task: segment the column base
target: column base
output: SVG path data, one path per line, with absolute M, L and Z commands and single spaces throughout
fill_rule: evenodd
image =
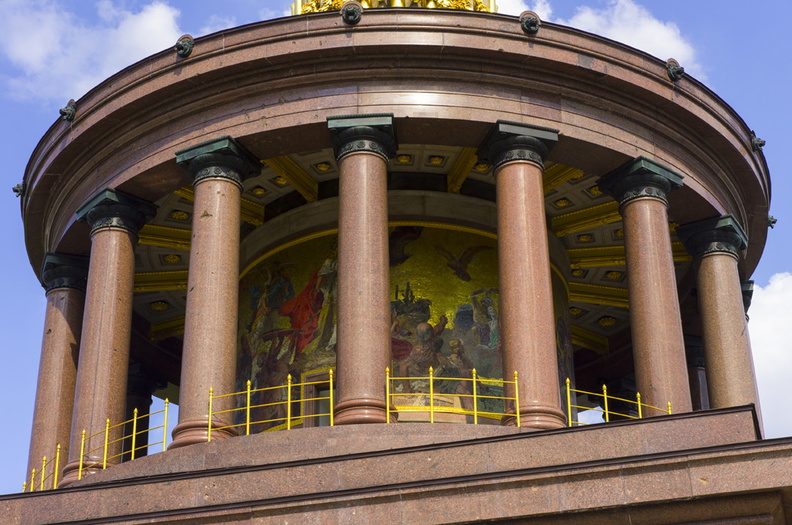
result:
M 62 478 L 58 484 L 58 488 L 64 488 L 80 480 L 80 461 L 74 461 L 67 464 L 62 471 Z M 82 479 L 84 479 L 88 476 L 98 473 L 102 471 L 103 458 L 100 457 L 96 458 L 86 458 L 83 462 L 82 475 Z M 109 468 L 114 465 L 108 462 L 107 466 Z
M 560 428 L 567 426 L 566 416 L 563 411 L 555 407 L 539 406 L 521 407 L 520 414 L 520 427 L 529 429 L 542 430 Z M 501 422 L 501 426 L 517 426 L 517 419 L 515 415 L 507 415 L 502 417 Z
M 173 442 L 168 446 L 168 450 L 174 449 L 186 446 L 209 441 L 208 420 L 195 420 L 179 423 L 173 430 Z M 212 441 L 230 438 L 238 435 L 237 429 L 229 428 L 219 429 L 227 424 L 226 423 L 214 421 L 212 429 L 211 436 Z
M 379 399 L 352 399 L 337 404 L 334 411 L 334 425 L 340 425 L 355 424 L 386 423 L 386 405 L 384 401 Z M 397 416 L 391 413 L 391 422 L 395 422 Z

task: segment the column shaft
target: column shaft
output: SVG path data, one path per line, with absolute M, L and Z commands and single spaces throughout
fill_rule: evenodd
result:
M 204 179 L 196 183 L 185 327 L 178 426 L 174 431 L 174 447 L 207 441 L 209 388 L 217 395 L 232 393 L 235 386 L 237 331 L 241 189 L 239 184 L 227 179 Z M 233 398 L 225 398 L 214 404 L 213 412 L 232 408 Z M 219 427 L 231 424 L 233 419 L 228 414 L 214 417 L 213 425 Z M 236 434 L 231 431 L 213 432 L 213 440 Z
M 385 422 L 384 379 L 390 356 L 389 313 L 389 285 L 387 193 L 387 167 L 384 158 L 374 153 L 358 152 L 343 157 L 339 162 L 340 179 L 339 186 L 338 293 L 338 400 L 336 411 L 336 424 Z
M 85 290 L 63 287 L 50 290 L 47 294 L 47 300 L 44 329 L 28 462 L 28 477 L 33 468 L 40 472 L 43 457 L 54 460 L 57 445 L 61 444 L 60 467 L 64 466 L 68 457 L 79 349 L 85 299 Z M 54 467 L 53 463 L 49 467 L 51 472 Z
M 674 412 L 686 412 L 691 410 L 688 376 L 672 252 L 668 228 L 667 205 L 663 200 L 651 197 L 630 200 L 621 207 L 624 224 L 624 233 L 629 293 L 632 341 L 637 387 L 645 403 L 664 409 L 669 401 Z M 658 415 L 653 411 L 644 411 L 648 415 Z
M 498 226 L 498 260 L 500 284 L 500 331 L 503 354 L 504 379 L 512 380 L 514 371 L 518 371 L 521 418 L 521 425 L 533 428 L 554 428 L 563 426 L 565 420 L 561 406 L 558 380 L 552 291 L 542 181 L 542 168 L 533 162 L 515 161 L 504 164 L 496 171 Z

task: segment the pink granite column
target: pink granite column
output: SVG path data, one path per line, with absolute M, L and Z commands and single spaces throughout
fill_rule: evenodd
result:
M 338 399 L 335 409 L 335 424 L 378 423 L 386 422 L 385 371 L 390 359 L 389 272 L 388 246 L 387 181 L 387 160 L 397 149 L 391 115 L 357 115 L 359 116 L 328 118 L 328 123 L 339 168 L 338 306 L 337 323 L 337 341 Z
M 600 180 L 599 187 L 620 202 L 620 212 L 623 218 L 629 295 L 632 342 L 637 387 L 642 396 L 642 402 L 664 409 L 671 401 L 673 413 L 690 412 L 691 404 L 687 367 L 668 222 L 666 195 L 673 189 L 682 185 L 682 176 L 644 157 L 639 157 Z M 658 411 L 644 410 L 646 416 L 659 415 Z
M 179 404 L 179 424 L 174 428 L 171 449 L 207 441 L 209 417 L 208 410 L 209 389 L 213 388 L 215 396 L 235 392 L 238 318 L 239 256 L 241 213 L 241 183 L 244 178 L 258 174 L 261 168 L 258 160 L 233 139 L 226 136 L 176 152 L 177 162 L 189 170 L 194 179 L 195 195 L 193 217 Z M 212 418 L 213 429 L 233 424 L 231 413 Z M 233 408 L 233 398 L 227 397 L 214 404 L 213 412 Z M 232 437 L 238 433 L 233 429 L 212 431 L 212 440 Z
M 139 229 L 154 213 L 156 208 L 151 204 L 115 190 L 104 190 L 81 208 L 77 215 L 90 224 L 92 241 L 74 405 L 69 458 L 61 485 L 66 486 L 77 480 L 82 430 L 88 435 L 101 434 L 87 441 L 85 448 L 83 477 L 101 470 L 103 450 L 89 451 L 103 446 L 106 419 L 110 419 L 111 426 L 124 422 L 130 345 L 134 275 L 134 250 Z M 120 455 L 122 444 L 118 441 L 108 447 L 108 456 Z M 122 427 L 117 427 L 109 436 L 110 441 L 118 440 L 122 435 Z M 108 459 L 108 464 L 120 464 L 121 458 Z
M 561 404 L 549 254 L 542 179 L 544 158 L 557 139 L 558 131 L 498 121 L 478 155 L 493 165 L 497 192 L 499 292 L 500 315 L 499 326 L 504 379 L 512 380 L 514 371 L 518 373 L 521 426 L 538 429 L 558 428 L 565 425 L 566 418 Z M 514 418 L 506 418 L 503 423 L 514 424 Z
M 684 225 L 676 231 L 697 264 L 697 295 L 702 327 L 708 390 L 711 408 L 718 408 L 754 404 L 759 411 L 757 389 L 738 266 L 738 252 L 747 246 L 747 238 L 739 223 L 730 215 Z
M 41 279 L 46 291 L 47 303 L 29 454 L 27 477 L 34 468 L 40 472 L 44 456 L 54 461 L 57 445 L 61 445 L 59 468 L 63 467 L 68 457 L 79 349 L 85 300 L 85 291 L 88 267 L 88 258 L 56 253 L 48 253 L 44 260 Z M 48 475 L 55 466 L 54 462 L 49 467 Z

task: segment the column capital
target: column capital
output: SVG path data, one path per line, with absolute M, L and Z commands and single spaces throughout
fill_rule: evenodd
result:
M 259 160 L 234 139 L 229 136 L 223 136 L 218 138 L 203 142 L 178 151 L 175 153 L 178 164 L 188 170 L 193 178 L 195 184 L 207 178 L 221 178 L 228 179 L 240 185 L 244 179 L 256 176 L 260 173 L 261 167 Z
M 109 188 L 101 191 L 84 204 L 77 212 L 78 218 L 82 221 L 88 223 L 91 228 L 91 236 L 99 229 L 108 228 L 121 228 L 136 234 L 145 223 L 154 217 L 157 207 L 151 203 L 114 189 Z
M 498 120 L 494 125 L 478 150 L 477 154 L 479 161 L 491 164 L 494 169 L 507 162 L 517 160 L 524 160 L 536 163 L 543 168 L 546 156 L 558 140 L 558 130 L 543 127 L 526 125 L 502 120 Z
M 51 252 L 47 252 L 42 263 L 41 276 L 41 283 L 47 293 L 58 288 L 70 288 L 82 291 L 86 291 L 89 257 Z
M 738 251 L 747 248 L 747 236 L 737 220 L 731 215 L 722 216 L 686 224 L 677 228 L 677 235 L 694 258 L 698 258 L 713 253 L 726 253 L 738 258 Z
M 653 197 L 661 200 L 667 204 L 667 195 L 673 190 L 683 185 L 683 176 L 648 158 L 641 156 L 632 160 L 601 178 L 598 184 L 600 189 L 618 201 L 621 206 L 634 199 L 644 197 Z
M 741 282 L 741 289 L 743 301 L 744 309 L 746 316 L 749 309 L 751 305 L 754 291 L 754 280 L 748 280 Z
M 363 151 L 378 154 L 386 160 L 394 156 L 398 148 L 398 143 L 393 122 L 393 114 L 360 114 L 358 115 L 336 116 L 327 117 L 327 121 L 335 156 L 337 161 L 347 154 Z

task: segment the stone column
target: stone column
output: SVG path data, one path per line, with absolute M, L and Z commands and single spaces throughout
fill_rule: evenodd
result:
M 497 195 L 498 261 L 500 284 L 499 295 L 499 333 L 502 350 L 504 379 L 511 380 L 516 370 L 518 377 L 521 425 L 528 428 L 543 429 L 563 427 L 566 419 L 560 397 L 549 252 L 542 180 L 544 158 L 559 136 L 556 130 L 498 121 L 478 153 L 480 160 L 493 164 Z M 514 418 L 506 418 L 504 424 L 514 424 Z
M 747 237 L 738 222 L 730 214 L 681 226 L 676 232 L 694 258 L 697 269 L 697 294 L 699 310 L 701 317 L 709 400 L 712 408 L 718 408 L 753 404 L 759 408 L 755 375 L 743 299 L 743 292 L 738 269 L 738 252 L 747 247 Z
M 146 456 L 148 451 L 147 447 L 149 440 L 148 430 L 150 426 L 150 419 L 147 415 L 151 412 L 152 396 L 153 392 L 159 388 L 164 388 L 168 383 L 159 378 L 155 374 L 138 363 L 134 363 L 130 365 L 128 376 L 125 420 L 132 421 L 135 415 L 134 411 L 137 410 L 136 436 L 134 440 L 135 458 Z M 124 453 L 123 460 L 128 461 L 132 459 L 132 437 L 135 423 L 129 422 L 123 434 L 130 437 L 124 440 Z
M 260 162 L 231 137 L 225 136 L 176 152 L 177 162 L 193 175 L 195 196 L 192 224 L 192 232 L 179 403 L 179 424 L 174 428 L 171 449 L 208 440 L 208 399 L 210 387 L 216 395 L 233 393 L 235 388 L 238 318 L 239 256 L 242 180 L 260 173 Z M 213 429 L 232 424 L 232 414 L 213 417 Z M 233 397 L 221 400 L 212 407 L 214 412 L 233 408 Z M 212 431 L 212 440 L 232 437 L 238 433 L 233 429 Z
M 338 401 L 335 407 L 335 424 L 378 423 L 386 422 L 385 371 L 390 359 L 389 272 L 388 246 L 387 179 L 387 159 L 396 153 L 397 146 L 392 115 L 360 115 L 328 118 L 328 124 L 339 169 L 338 303 L 337 324 L 337 339 Z
M 685 336 L 686 355 L 688 368 L 689 383 L 691 395 L 692 410 L 696 411 L 703 410 L 708 410 L 710 407 L 707 388 L 706 367 L 703 344 L 700 337 Z
M 112 426 L 124 422 L 130 345 L 134 275 L 134 249 L 137 242 L 137 233 L 144 223 L 154 215 L 156 206 L 116 190 L 109 189 L 103 191 L 83 206 L 76 214 L 91 226 L 91 250 L 74 406 L 69 459 L 61 485 L 65 486 L 77 480 L 82 430 L 89 436 L 104 431 L 106 418 L 110 420 Z M 83 477 L 101 470 L 102 450 L 87 452 L 103 445 L 104 433 L 86 441 L 84 461 L 89 465 L 83 470 Z M 119 455 L 123 444 L 119 441 L 108 447 L 108 456 Z M 122 426 L 110 432 L 110 442 L 122 437 Z M 108 465 L 121 462 L 119 457 L 108 461 Z
M 643 402 L 664 409 L 670 401 L 674 413 L 689 412 L 691 405 L 685 351 L 667 215 L 667 193 L 682 185 L 682 176 L 644 157 L 639 157 L 599 180 L 599 187 L 619 201 L 624 227 L 624 237 L 629 293 L 632 342 L 637 387 Z M 645 416 L 659 415 L 655 410 L 643 410 Z
M 54 461 L 57 445 L 61 444 L 60 467 L 64 466 L 68 457 L 78 359 L 85 300 L 85 292 L 89 258 L 49 252 L 44 259 L 41 275 L 42 283 L 46 291 L 47 302 L 30 446 L 27 476 L 34 468 L 40 473 L 43 456 Z M 48 475 L 56 465 L 51 463 Z

